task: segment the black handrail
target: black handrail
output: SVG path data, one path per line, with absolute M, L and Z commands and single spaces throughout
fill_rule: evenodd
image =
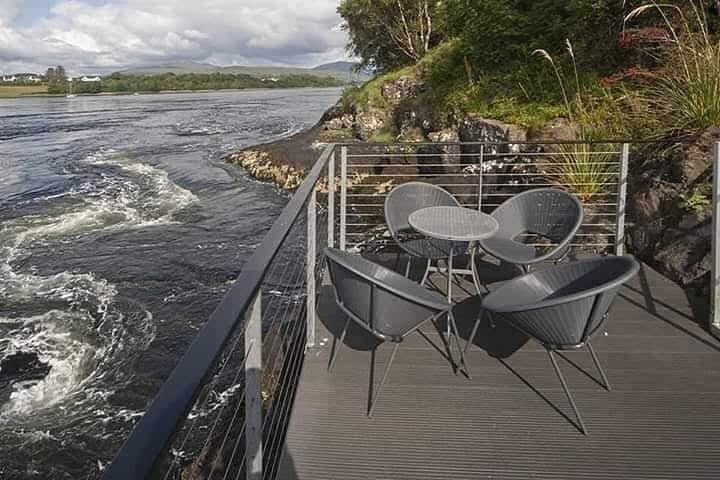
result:
M 600 139 L 596 140 L 541 140 L 515 140 L 493 141 L 456 141 L 438 142 L 424 141 L 416 142 L 412 141 L 402 142 L 341 142 L 335 143 L 335 147 L 362 147 L 366 148 L 373 147 L 397 147 L 434 146 L 438 147 L 449 146 L 497 146 L 520 145 L 534 146 L 553 145 L 607 145 L 638 144 L 643 145 L 668 143 L 668 140 L 611 139 L 604 140 Z M 689 139 L 672 139 L 671 143 L 689 143 Z
M 147 411 L 135 427 L 112 463 L 108 466 L 103 475 L 103 480 L 139 480 L 147 477 L 160 457 L 164 453 L 178 426 L 187 415 L 224 347 L 232 335 L 259 290 L 266 273 L 303 209 L 332 154 L 335 145 L 328 145 L 269 231 L 264 240 L 244 266 L 240 274 L 163 385 Z

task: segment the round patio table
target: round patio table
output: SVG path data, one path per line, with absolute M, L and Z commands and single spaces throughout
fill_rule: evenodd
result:
M 451 241 L 448 263 L 448 283 L 447 292 L 448 302 L 452 303 L 452 272 L 454 251 L 451 242 L 473 242 L 489 238 L 497 232 L 499 225 L 493 217 L 476 210 L 461 207 L 449 206 L 440 206 L 420 209 L 409 216 L 408 222 L 417 231 L 429 237 L 438 239 Z
M 447 263 L 448 267 L 447 297 L 449 305 L 453 303 L 452 290 L 454 242 L 473 242 L 489 238 L 497 232 L 499 226 L 496 220 L 492 217 L 479 211 L 455 206 L 438 206 L 420 209 L 414 212 L 408 217 L 408 223 L 417 231 L 429 237 L 442 240 L 450 241 L 450 248 Z M 448 353 L 452 356 L 449 345 L 452 333 L 451 322 L 448 318 L 446 335 L 448 347 Z M 458 350 L 460 350 L 460 340 L 455 326 L 455 337 Z M 472 269 L 476 268 L 471 264 Z

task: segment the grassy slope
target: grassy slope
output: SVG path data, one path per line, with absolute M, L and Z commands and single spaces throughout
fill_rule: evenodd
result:
M 212 73 L 243 74 L 262 77 L 273 76 L 298 75 L 311 75 L 321 77 L 333 77 L 345 82 L 364 81 L 370 77 L 365 73 L 353 73 L 343 64 L 339 63 L 335 65 L 332 64 L 313 69 L 309 68 L 278 67 L 268 66 L 229 66 L 225 67 L 193 62 L 178 62 L 178 63 L 136 68 L 121 71 L 122 74 L 143 75 L 160 75 L 166 73 L 182 74 L 191 73 Z
M 33 95 L 43 95 L 48 93 L 47 89 L 47 85 L 19 86 L 0 85 L 0 98 L 12 98 Z
M 510 89 L 503 85 L 504 79 L 481 77 L 468 80 L 461 54 L 454 43 L 449 42 L 436 48 L 416 65 L 405 67 L 380 75 L 359 88 L 348 90 L 344 97 L 345 104 L 364 105 L 381 109 L 391 108 L 381 94 L 382 86 L 392 82 L 403 76 L 410 76 L 423 79 L 429 87 L 414 101 L 418 105 L 423 105 L 430 110 L 440 126 L 450 114 L 475 114 L 523 126 L 531 129 L 540 127 L 564 112 L 560 102 L 550 100 L 534 101 L 529 99 L 518 89 Z

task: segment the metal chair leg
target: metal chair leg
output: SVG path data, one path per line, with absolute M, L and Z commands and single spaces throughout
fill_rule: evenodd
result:
M 477 249 L 477 247 L 474 247 L 471 252 L 470 266 L 471 268 L 471 274 L 476 291 L 478 295 L 481 295 L 480 289 L 479 280 L 476 270 L 475 260 Z
M 349 327 L 350 320 L 349 316 L 346 321 L 345 325 L 339 340 L 335 337 L 333 344 L 333 348 L 331 356 L 329 362 L 327 371 L 331 371 L 334 365 L 337 358 L 340 347 L 343 345 L 346 334 Z
M 408 258 L 406 266 L 405 275 L 406 278 L 409 278 L 410 270 L 412 263 L 412 256 L 408 255 Z
M 368 395 L 369 405 L 367 416 L 371 417 L 378 399 L 386 381 L 389 375 L 389 372 L 400 344 L 396 343 L 394 347 L 390 358 L 384 372 L 382 380 L 375 394 L 373 393 L 374 377 L 375 349 L 372 350 L 371 357 L 371 368 L 370 383 Z
M 563 389 L 568 400 L 573 410 L 578 421 L 581 432 L 585 435 L 589 434 L 588 433 L 578 409 L 563 376 L 552 351 L 548 350 L 549 357 L 555 370 L 556 374 L 560 381 Z
M 605 373 L 595 352 L 590 342 L 588 340 L 587 344 L 588 350 L 589 350 L 596 367 L 600 374 L 604 384 L 604 386 L 607 391 L 611 391 L 611 387 Z
M 454 316 L 450 310 L 448 313 L 448 320 L 452 326 L 453 334 L 455 338 L 455 342 L 459 353 L 461 362 L 464 368 L 466 376 L 471 379 L 468 366 L 465 359 L 464 350 L 460 345 L 459 334 L 455 320 Z
M 430 259 L 428 259 L 427 265 L 422 280 L 420 284 L 422 286 L 424 286 L 429 276 L 432 260 Z
M 394 271 L 398 271 L 398 268 L 400 264 L 401 254 L 400 250 L 396 255 L 396 259 L 395 264 L 393 269 Z
M 481 310 L 480 314 L 476 320 L 472 331 L 470 336 L 467 341 L 464 351 L 465 355 L 467 353 L 471 345 L 473 344 L 481 323 L 483 319 L 484 314 L 484 310 Z
M 477 252 L 477 246 L 471 251 L 471 274 L 473 281 L 474 285 L 479 296 L 483 296 L 480 290 L 481 283 L 477 272 L 477 268 L 476 264 L 475 259 Z M 486 293 L 489 294 L 491 290 L 483 283 L 482 286 Z

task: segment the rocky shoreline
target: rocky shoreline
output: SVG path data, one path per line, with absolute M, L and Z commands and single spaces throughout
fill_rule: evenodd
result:
M 272 183 L 286 190 L 293 190 L 299 186 L 305 174 L 317 159 L 323 147 L 331 142 L 427 142 L 431 143 L 454 142 L 512 142 L 576 140 L 577 129 L 564 118 L 557 118 L 541 128 L 530 131 L 522 127 L 470 114 L 457 113 L 439 125 L 431 114 L 412 102 L 425 86 L 411 77 L 401 77 L 379 89 L 388 108 L 381 109 L 365 104 L 348 104 L 342 100 L 327 112 L 316 126 L 287 138 L 234 153 L 227 157 L 227 161 L 240 166 L 256 179 Z M 702 135 L 684 142 L 640 148 L 631 154 L 630 183 L 628 206 L 628 242 L 631 252 L 684 287 L 709 294 L 711 228 L 708 214 L 688 208 L 687 195 L 712 176 L 711 150 L 713 142 L 720 140 L 720 129 L 708 129 Z M 458 152 L 447 150 L 460 147 L 428 147 L 444 163 Z

